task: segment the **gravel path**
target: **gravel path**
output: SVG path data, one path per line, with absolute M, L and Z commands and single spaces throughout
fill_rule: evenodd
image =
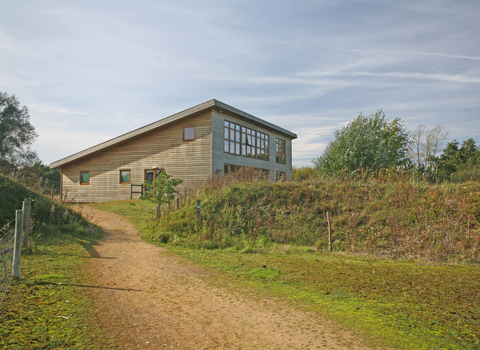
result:
M 215 287 L 208 275 L 216 273 L 197 266 L 183 258 L 166 254 L 166 249 L 142 241 L 138 229 L 132 224 L 118 215 L 83 206 L 80 211 L 87 219 L 103 228 L 105 235 L 98 245 L 88 249 L 91 259 L 87 267 L 88 283 L 97 287 L 88 289 L 94 300 L 100 325 L 119 339 L 120 348 L 133 349 L 340 349 L 367 349 L 358 344 L 351 334 L 335 331 L 334 326 L 313 313 L 305 313 L 275 300 L 240 292 L 231 287 Z

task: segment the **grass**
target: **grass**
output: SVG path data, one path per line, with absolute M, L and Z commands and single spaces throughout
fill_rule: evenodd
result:
M 68 237 L 59 237 L 38 240 L 30 253 L 22 255 L 21 278 L 13 281 L 10 289 L 0 307 L 0 348 L 17 349 L 55 349 L 59 348 L 78 349 L 103 349 L 114 348 L 114 340 L 95 324 L 95 317 L 92 310 L 93 306 L 82 284 L 82 275 L 81 268 L 85 263 L 85 258 L 89 255 L 83 247 L 96 243 L 100 237 L 98 233 L 80 238 Z
M 7 222 L 12 219 L 15 209 L 20 209 L 23 198 L 33 198 L 32 218 L 30 222 L 31 233 L 28 247 L 22 249 L 20 278 L 12 281 L 10 288 L 0 306 L 0 348 L 17 349 L 56 349 L 60 348 L 77 349 L 114 348 L 114 339 L 96 326 L 92 303 L 82 284 L 82 268 L 88 255 L 86 248 L 98 242 L 100 235 L 98 228 L 83 219 L 80 214 L 57 202 L 25 187 L 20 183 L 0 175 L 0 223 Z
M 368 178 L 366 181 L 340 181 L 273 183 L 265 181 L 249 183 L 237 183 L 224 187 L 205 187 L 198 197 L 202 202 L 202 222 L 196 220 L 195 200 L 191 200 L 180 210 L 164 216 L 157 224 L 157 228 L 150 233 L 153 240 L 175 235 L 196 247 L 228 248 L 232 247 L 263 246 L 269 243 L 277 243 L 312 246 L 323 250 L 328 247 L 326 213 L 330 212 L 333 228 L 333 251 L 399 259 L 415 259 L 427 261 L 480 264 L 480 183 L 446 184 L 436 185 L 403 181 L 394 182 Z
M 154 243 L 167 246 L 171 252 L 182 255 L 202 265 L 218 270 L 222 280 L 257 291 L 263 296 L 279 297 L 300 307 L 327 315 L 348 329 L 360 332 L 367 341 L 382 348 L 388 347 L 403 349 L 480 349 L 480 308 L 478 302 L 480 295 L 480 268 L 475 266 L 425 260 L 379 259 L 365 254 L 355 255 L 339 251 L 341 246 L 337 245 L 337 251 L 332 253 L 317 249 L 315 244 L 310 246 L 275 243 L 258 235 L 255 243 L 249 240 L 247 235 L 239 235 L 235 245 L 221 245 L 225 240 L 213 240 L 205 226 L 200 225 L 194 220 L 184 224 L 193 229 L 191 235 L 181 235 L 180 231 L 168 232 L 162 224 L 164 220 L 153 220 L 154 206 L 140 201 L 124 201 L 96 204 L 97 208 L 120 214 L 139 226 L 145 238 Z M 470 205 L 461 194 L 468 193 L 477 185 L 471 184 L 463 188 L 441 187 L 441 191 L 453 196 L 441 199 L 459 202 L 466 206 Z M 183 211 L 172 212 L 166 220 L 177 220 L 177 228 L 182 224 L 181 217 L 189 218 L 189 210 L 195 219 L 195 207 L 187 203 Z M 250 184 L 230 187 L 230 195 L 237 199 L 243 197 L 252 199 L 241 188 L 253 189 Z M 287 184 L 271 186 L 283 186 L 290 191 L 306 185 Z M 422 192 L 432 190 L 428 187 L 414 190 Z M 206 210 L 213 200 L 201 207 Z M 330 187 L 338 191 L 343 186 L 340 182 L 339 187 Z M 382 188 L 377 191 L 384 194 L 388 189 Z M 455 193 L 460 195 L 460 201 L 454 198 Z M 213 204 L 210 208 L 222 208 Z M 264 201 L 263 206 L 267 207 L 269 203 Z M 449 214 L 455 217 L 455 210 Z M 203 236 L 203 242 L 196 239 Z M 255 206 L 253 201 L 248 208 Z M 425 198 L 419 194 L 417 198 Z

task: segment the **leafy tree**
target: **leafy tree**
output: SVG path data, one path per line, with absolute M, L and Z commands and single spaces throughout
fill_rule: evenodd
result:
M 35 163 L 39 160 L 36 152 L 30 150 L 29 147 L 38 135 L 35 133 L 35 129 L 30 123 L 28 110 L 25 106 L 21 107 L 15 95 L 10 96 L 6 93 L 0 91 L 0 165 L 4 166 L 10 164 L 17 165 L 31 165 Z
M 474 140 L 471 138 L 462 142 L 462 146 L 455 140 L 449 142 L 440 157 L 431 157 L 430 162 L 435 166 L 438 177 L 445 179 L 452 179 L 455 174 L 459 175 L 459 172 L 467 178 L 469 177 L 468 173 L 472 174 L 476 172 L 480 166 L 480 147 L 477 147 Z M 457 180 L 461 180 L 461 176 L 456 176 Z
M 402 119 L 396 118 L 391 121 L 385 118 L 385 113 L 379 109 L 376 113 L 366 116 L 361 113 L 346 126 L 341 129 L 334 132 L 335 140 L 329 143 L 322 155 L 312 160 L 315 166 L 328 175 L 333 175 L 337 173 L 341 170 L 355 170 L 365 166 L 372 169 L 394 166 L 406 165 L 410 162 L 407 153 L 407 147 L 409 139 L 409 135 L 402 123 Z
M 176 187 L 184 181 L 180 179 L 174 179 L 172 175 L 169 175 L 164 171 L 157 173 L 155 179 L 152 183 L 144 182 L 147 189 L 140 198 L 141 199 L 150 201 L 156 204 L 157 208 L 157 216 L 160 216 L 160 208 L 162 204 L 166 204 L 170 202 L 175 199 Z

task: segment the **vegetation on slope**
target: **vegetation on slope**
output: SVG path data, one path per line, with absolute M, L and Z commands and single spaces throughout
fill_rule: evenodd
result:
M 266 181 L 233 184 L 225 187 L 213 184 L 206 186 L 200 194 L 202 220 L 197 222 L 195 197 L 183 208 L 164 216 L 156 222 L 150 233 L 150 239 L 163 241 L 181 240 L 195 247 L 218 248 L 255 249 L 265 247 L 272 243 L 304 245 L 325 250 L 328 246 L 326 212 L 331 213 L 333 229 L 333 249 L 338 252 L 361 253 L 384 257 L 475 263 L 480 263 L 480 183 L 473 183 L 433 185 L 426 183 L 413 183 L 404 177 L 393 181 L 384 181 L 377 179 L 366 179 L 362 181 L 335 180 L 273 183 Z
M 10 222 L 15 219 L 15 210 L 22 210 L 22 203 L 25 198 L 32 198 L 34 201 L 32 205 L 32 217 L 31 222 L 33 234 L 37 236 L 78 235 L 83 235 L 85 230 L 89 230 L 93 227 L 77 213 L 60 203 L 26 187 L 19 182 L 0 174 L 0 227 Z

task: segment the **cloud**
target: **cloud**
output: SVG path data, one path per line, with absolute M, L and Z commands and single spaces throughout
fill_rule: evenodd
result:
M 344 76 L 369 76 L 391 78 L 416 79 L 427 80 L 440 80 L 452 82 L 467 83 L 480 83 L 480 78 L 474 77 L 470 77 L 458 74 L 454 75 L 440 74 L 415 73 L 403 72 L 388 72 L 384 73 L 364 72 L 335 72 L 337 73 L 329 72 L 307 72 L 303 73 L 299 73 L 300 76 L 317 77 L 321 77 L 328 76 L 326 77 L 337 76 L 341 77 Z
M 52 106 L 38 105 L 32 104 L 34 105 L 29 105 L 28 107 L 31 112 L 45 114 L 52 114 L 50 113 L 56 114 L 60 113 L 71 114 L 86 115 L 90 115 L 87 113 L 75 111 L 69 111 L 69 110 L 56 107 Z

